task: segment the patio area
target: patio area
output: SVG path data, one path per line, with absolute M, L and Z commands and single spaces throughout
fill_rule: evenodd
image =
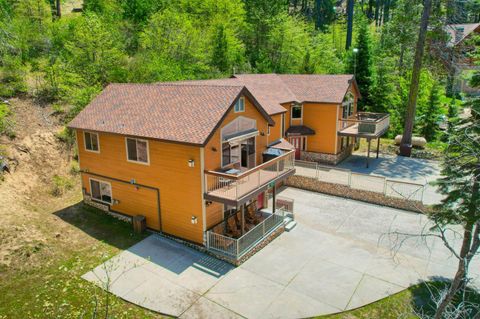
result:
M 156 235 L 152 235 L 84 275 L 84 279 L 93 282 L 126 300 L 161 313 L 183 318 L 298 318 L 334 313 L 356 308 L 388 296 L 422 280 L 451 278 L 455 271 L 457 260 L 447 252 L 441 242 L 429 239 L 426 243 L 413 239 L 406 240 L 393 257 L 391 247 L 397 238 L 387 234 L 396 231 L 421 232 L 428 220 L 422 215 L 286 187 L 278 194 L 295 200 L 295 217 L 298 224 L 292 231 L 281 235 L 240 266 L 236 267 L 176 242 Z M 475 285 L 480 286 L 480 261 L 478 256 L 470 267 Z

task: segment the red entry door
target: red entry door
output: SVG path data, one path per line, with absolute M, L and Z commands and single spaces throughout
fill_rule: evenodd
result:
M 295 159 L 299 160 L 300 159 L 300 155 L 301 147 L 302 137 L 291 137 L 290 136 L 289 141 L 295 148 Z

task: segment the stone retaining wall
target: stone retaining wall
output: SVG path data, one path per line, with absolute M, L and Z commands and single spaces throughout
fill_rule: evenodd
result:
M 354 144 L 352 144 L 347 147 L 341 152 L 337 154 L 333 154 L 321 153 L 315 152 L 301 151 L 300 158 L 301 160 L 326 164 L 336 165 L 347 157 L 352 154 Z
M 285 183 L 288 186 L 311 191 L 337 196 L 345 198 L 357 200 L 374 204 L 396 208 L 420 213 L 429 211 L 429 209 L 420 202 L 398 198 L 388 197 L 380 193 L 357 189 L 353 189 L 345 185 L 323 182 L 311 177 L 297 176 L 296 175 L 288 178 Z
M 132 217 L 123 215 L 110 210 L 110 206 L 106 204 L 100 203 L 96 201 L 92 200 L 91 196 L 85 193 L 84 194 L 84 203 L 88 205 L 98 209 L 117 219 L 128 223 L 132 223 Z

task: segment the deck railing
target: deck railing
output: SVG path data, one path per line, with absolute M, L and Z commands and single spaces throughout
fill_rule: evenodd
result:
M 239 260 L 241 258 L 264 239 L 268 237 L 274 231 L 283 225 L 286 215 L 285 210 L 282 208 L 277 210 L 274 214 L 271 214 L 253 228 L 239 238 L 234 238 L 216 233 L 212 230 L 207 231 L 207 249 L 213 253 L 219 254 L 235 261 Z
M 348 132 L 361 134 L 368 135 L 377 135 L 381 133 L 386 131 L 389 126 L 390 116 L 389 114 L 385 113 L 357 112 L 354 117 L 339 120 L 339 132 Z
M 290 171 L 294 170 L 294 151 L 291 151 L 237 175 L 224 173 L 215 171 L 206 171 L 205 173 L 206 193 L 214 196 L 231 200 L 237 200 L 258 188 L 269 183 L 278 177 Z

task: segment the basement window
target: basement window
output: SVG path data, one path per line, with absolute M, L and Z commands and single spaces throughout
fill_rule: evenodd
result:
M 90 181 L 91 195 L 93 199 L 109 204 L 113 203 L 112 202 L 112 194 L 111 185 L 110 183 L 97 180 L 93 179 L 90 179 Z
M 148 141 L 140 139 L 132 138 L 126 138 L 127 158 L 128 161 L 133 162 L 144 164 L 149 164 L 149 156 Z
M 96 133 L 88 132 L 84 132 L 85 150 L 93 152 L 99 152 L 99 147 L 98 134 Z

